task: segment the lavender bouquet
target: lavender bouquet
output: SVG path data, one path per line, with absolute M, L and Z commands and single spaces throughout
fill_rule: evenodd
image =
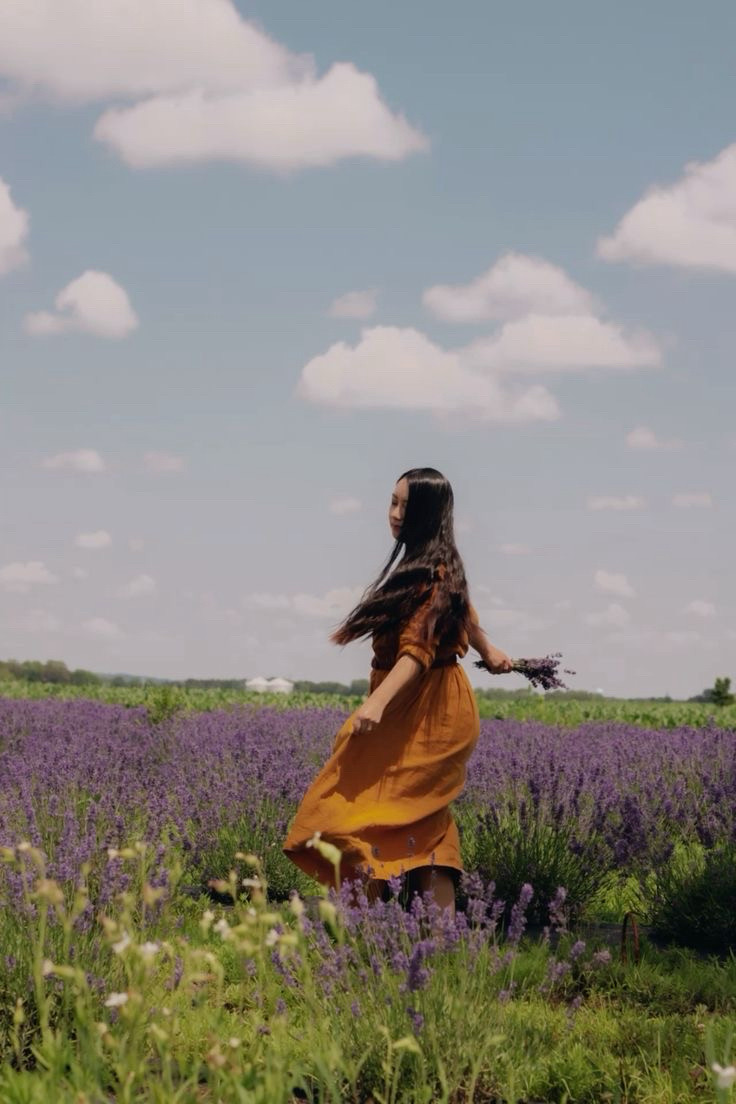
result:
M 514 661 L 511 670 L 525 676 L 534 687 L 541 686 L 543 690 L 558 689 L 569 689 L 558 676 L 559 663 L 562 653 L 554 653 L 542 658 L 521 658 Z M 491 671 L 483 659 L 474 662 L 475 667 Z M 568 669 L 563 669 L 562 673 L 574 675 L 576 671 Z

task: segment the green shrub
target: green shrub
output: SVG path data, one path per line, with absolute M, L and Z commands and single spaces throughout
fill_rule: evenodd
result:
M 651 922 L 653 934 L 681 945 L 709 951 L 721 951 L 736 947 L 736 845 L 731 843 L 706 851 L 701 847 L 677 848 L 668 864 L 658 876 L 651 906 Z

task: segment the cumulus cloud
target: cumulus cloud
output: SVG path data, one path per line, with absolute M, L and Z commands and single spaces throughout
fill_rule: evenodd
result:
M 14 204 L 9 185 L 0 177 L 0 276 L 25 264 L 29 257 L 24 243 L 29 230 L 29 217 L 27 211 Z
M 160 473 L 171 473 L 184 471 L 185 466 L 185 460 L 183 457 L 165 452 L 157 451 L 147 451 L 144 457 L 144 463 L 147 470 Z
M 43 460 L 42 465 L 46 469 L 57 470 L 64 469 L 87 473 L 98 473 L 106 471 L 106 464 L 98 451 L 91 449 L 79 449 L 74 451 L 59 453 Z
M 377 304 L 377 294 L 374 290 L 348 292 L 335 299 L 330 306 L 328 313 L 331 317 L 346 318 L 367 319 L 375 313 Z
M 685 492 L 683 493 L 677 493 L 672 496 L 672 503 L 675 507 L 684 509 L 695 508 L 710 508 L 713 504 L 712 497 L 709 492 Z
M 56 583 L 59 581 L 57 576 L 50 572 L 43 562 L 36 561 L 19 562 L 15 561 L 0 567 L 0 587 L 9 592 L 16 593 L 26 593 L 35 585 L 44 585 Z
M 599 238 L 597 245 L 598 256 L 610 261 L 626 261 L 642 264 L 657 264 L 720 271 L 736 275 L 736 144 L 731 144 L 710 161 L 686 163 L 682 177 L 673 184 L 652 186 L 622 218 L 612 235 Z
M 24 321 L 25 330 L 33 336 L 47 336 L 70 332 L 80 332 L 110 339 L 119 339 L 127 336 L 139 326 L 138 319 L 130 304 L 127 293 L 109 274 L 94 270 L 88 270 L 61 290 L 55 300 L 56 312 L 40 311 L 27 314 Z
M 707 618 L 714 617 L 716 613 L 715 605 L 711 602 L 699 599 L 695 599 L 688 603 L 683 611 L 700 617 Z
M 630 615 L 626 609 L 617 603 L 609 603 L 605 610 L 601 611 L 591 612 L 584 615 L 584 620 L 589 624 L 595 626 L 614 626 L 621 627 L 628 624 L 630 620 Z
M 342 619 L 357 602 L 363 594 L 363 588 L 340 587 L 331 589 L 323 595 L 314 595 L 302 593 L 296 594 L 292 600 L 292 607 L 296 613 L 310 617 Z
M 632 495 L 627 495 L 623 496 L 590 496 L 587 501 L 588 510 L 611 510 L 620 511 L 640 509 L 645 507 L 646 501 L 643 497 Z
M 112 539 L 110 533 L 104 530 L 100 530 L 87 533 L 81 533 L 77 535 L 74 542 L 76 547 L 92 550 L 97 550 L 108 547 L 112 544 Z
M 506 555 L 517 556 L 530 554 L 531 550 L 528 545 L 521 543 L 505 543 L 498 546 L 501 552 Z
M 635 593 L 628 580 L 625 574 L 619 573 L 612 573 L 599 568 L 594 574 L 594 582 L 597 589 L 604 592 L 615 594 L 622 597 L 632 597 Z
M 109 100 L 138 101 L 108 109 L 98 120 L 93 132 L 129 164 L 138 167 L 216 159 L 241 161 L 279 170 L 332 164 L 344 157 L 363 156 L 393 161 L 427 147 L 426 137 L 384 103 L 374 78 L 348 62 L 335 63 L 320 77 L 312 56 L 295 55 L 241 16 L 232 0 L 130 0 L 124 5 L 91 3 L 87 0 L 7 0 L 0 8 L 0 72 L 21 92 L 69 103 Z
M 243 596 L 241 602 L 246 608 L 257 609 L 289 611 L 298 615 L 308 617 L 342 619 L 357 602 L 363 594 L 363 588 L 340 587 L 331 589 L 323 595 L 300 593 L 294 595 L 254 592 Z
M 147 574 L 140 574 L 124 585 L 121 589 L 121 596 L 130 598 L 151 595 L 157 592 L 157 585 L 155 579 Z
M 476 322 L 490 320 L 508 320 L 534 313 L 546 315 L 577 315 L 591 313 L 594 307 L 593 296 L 569 277 L 564 270 L 540 257 L 510 252 L 503 256 L 485 272 L 466 285 L 436 285 L 423 292 L 423 303 L 436 317 L 449 322 Z
M 664 440 L 657 437 L 656 433 L 649 427 L 641 425 L 631 430 L 625 438 L 626 446 L 632 449 L 645 451 L 668 450 L 679 448 L 682 443 L 679 439 Z
M 519 609 L 504 607 L 495 607 L 495 608 L 483 611 L 483 615 L 479 610 L 479 619 L 483 622 L 487 622 L 489 628 L 494 629 L 507 629 L 519 633 L 531 632 L 547 627 L 548 622 L 534 615 Z
M 426 307 L 443 320 L 458 323 L 494 320 L 503 323 L 495 333 L 478 339 L 459 351 L 462 362 L 469 369 L 529 374 L 609 368 L 621 370 L 655 366 L 661 361 L 660 349 L 654 338 L 645 331 L 626 333 L 621 326 L 600 318 L 602 307 L 589 292 L 574 281 L 559 267 L 539 257 L 511 252 L 504 255 L 488 270 L 466 285 L 437 285 L 424 291 L 423 300 Z
M 560 415 L 556 400 L 543 386 L 535 385 L 514 390 L 503 387 L 496 379 L 467 370 L 456 354 L 442 349 L 416 329 L 387 326 L 364 328 L 360 340 L 354 347 L 344 342 L 333 344 L 325 354 L 314 357 L 303 369 L 294 393 L 304 400 L 336 408 L 363 409 L 373 408 L 423 410 L 439 414 L 458 412 L 482 422 L 519 423 L 556 420 Z
M 283 594 L 275 594 L 268 592 L 254 592 L 242 597 L 242 604 L 247 608 L 270 610 L 282 610 L 289 609 L 291 604 L 289 598 Z
M 347 495 L 341 495 L 331 500 L 329 506 L 330 512 L 339 515 L 358 512 L 362 509 L 362 504 L 360 500 L 354 497 Z
M 658 365 L 662 357 L 654 339 L 645 332 L 626 335 L 621 327 L 589 315 L 544 315 L 535 313 L 505 323 L 496 334 L 478 339 L 461 350 L 462 360 L 468 367 L 527 374 L 604 369 L 630 370 Z
M 83 631 L 88 635 L 101 639 L 112 640 L 117 639 L 123 635 L 119 626 L 114 622 L 102 617 L 94 617 L 83 622 L 82 627 Z
M 427 148 L 427 139 L 401 115 L 394 115 L 380 97 L 375 79 L 349 63 L 336 63 L 324 76 L 285 86 L 214 95 L 196 89 L 172 96 L 158 96 L 129 108 L 109 108 L 96 123 L 93 136 L 113 148 L 130 167 L 140 168 L 214 160 L 244 162 L 272 170 L 291 171 L 307 167 L 330 166 L 347 157 L 365 157 L 393 161 Z

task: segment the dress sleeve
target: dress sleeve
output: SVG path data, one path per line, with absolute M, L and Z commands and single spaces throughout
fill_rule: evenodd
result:
M 436 614 L 431 608 L 437 585 L 436 583 L 400 631 L 396 656 L 397 660 L 403 655 L 410 655 L 419 661 L 424 670 L 428 669 L 434 660 L 439 642 L 439 635 L 436 631 Z

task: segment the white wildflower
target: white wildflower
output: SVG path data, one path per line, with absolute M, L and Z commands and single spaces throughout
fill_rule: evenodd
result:
M 128 992 L 114 992 L 110 994 L 105 1002 L 105 1006 L 111 1008 L 115 1008 L 123 1006 L 128 1000 Z
M 736 1067 L 732 1065 L 723 1068 L 718 1062 L 712 1062 L 711 1068 L 716 1077 L 716 1084 L 718 1088 L 723 1090 L 730 1089 L 736 1081 Z

